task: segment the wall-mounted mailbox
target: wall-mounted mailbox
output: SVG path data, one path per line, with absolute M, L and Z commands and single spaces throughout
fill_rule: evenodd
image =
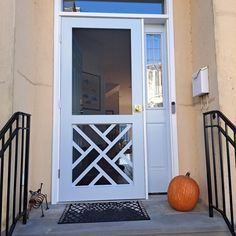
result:
M 192 75 L 192 83 L 193 97 L 200 96 L 204 95 L 209 93 L 209 89 L 208 74 L 208 67 L 203 67 L 205 68 L 202 68 L 197 72 Z

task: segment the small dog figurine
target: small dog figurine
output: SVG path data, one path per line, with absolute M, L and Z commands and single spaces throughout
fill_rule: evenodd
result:
M 43 182 L 42 184 L 41 182 L 40 187 L 37 191 L 34 191 L 30 190 L 29 192 L 31 195 L 29 201 L 28 215 L 32 208 L 37 209 L 40 207 L 41 207 L 42 214 L 41 217 L 44 217 L 43 205 L 43 201 L 45 200 L 46 206 L 46 210 L 48 210 L 49 209 L 47 199 L 47 194 L 43 194 L 41 193 L 42 189 Z

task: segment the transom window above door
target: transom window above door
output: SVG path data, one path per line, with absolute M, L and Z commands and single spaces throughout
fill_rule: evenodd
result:
M 109 13 L 116 13 L 147 14 L 164 14 L 165 12 L 165 0 L 105 0 L 101 1 L 97 0 L 63 0 L 63 10 L 66 11 L 84 12 Z

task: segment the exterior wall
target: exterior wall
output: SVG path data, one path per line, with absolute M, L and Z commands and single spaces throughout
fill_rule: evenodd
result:
M 236 42 L 236 1 L 232 0 L 228 0 L 227 3 L 223 0 L 213 0 L 214 17 L 215 25 L 216 54 L 217 56 L 217 69 L 219 88 L 220 86 L 219 95 L 219 100 L 220 110 L 224 113 L 236 124 L 236 114 L 235 110 L 236 104 Z
M 236 66 L 235 38 L 236 32 L 236 20 L 235 16 L 236 12 L 235 0 L 229 0 L 226 5 L 224 0 L 174 0 L 175 59 L 176 73 L 177 115 L 180 174 L 185 174 L 188 170 L 200 185 L 202 198 L 206 199 L 205 159 L 202 128 L 202 112 L 200 100 L 192 98 L 191 79 L 192 73 L 204 66 L 209 66 L 210 92 L 208 109 L 220 109 L 236 122 L 236 114 L 231 107 L 235 107 L 236 95 L 233 91 L 236 87 Z M 17 1 L 9 0 L 0 2 L 2 13 L 7 17 L 1 17 L 0 25 L 3 32 L 0 39 L 0 92 L 1 100 L 0 123 L 5 122 L 13 111 L 21 110 L 32 114 L 32 123 L 30 177 L 30 188 L 37 189 L 40 183 L 44 182 L 44 191 L 49 194 L 50 200 L 51 186 L 52 139 L 53 69 L 53 1 L 41 0 L 25 0 Z M 14 21 L 14 9 L 17 9 Z M 13 89 L 13 72 L 14 74 L 14 92 Z M 218 82 L 220 90 L 218 95 Z M 213 40 L 216 39 L 216 46 Z M 16 1 L 16 7 L 13 6 Z M 14 23 L 16 27 L 14 32 Z
M 0 1 L 0 27 L 1 31 L 0 44 L 0 127 L 2 127 L 10 117 L 12 113 L 12 98 L 13 76 L 13 66 L 14 44 L 14 8 L 15 10 L 14 0 L 9 0 L 5 1 Z
M 31 147 L 30 164 L 30 189 L 37 189 L 41 182 L 44 183 L 43 192 L 48 193 L 50 199 L 51 187 L 52 131 L 52 120 L 53 86 L 53 25 L 53 1 L 43 0 L 24 0 L 16 1 L 16 25 L 15 48 L 14 88 L 14 96 L 13 101 L 14 111 L 22 111 L 32 113 Z
M 174 16 L 176 65 L 176 76 L 177 108 L 178 137 L 179 151 L 179 159 L 180 175 L 188 171 L 192 172 L 192 177 L 196 179 L 200 186 L 201 194 L 201 198 L 205 200 L 207 199 L 204 141 L 202 113 L 208 110 L 219 109 L 218 83 L 217 78 L 215 46 L 214 18 L 212 0 L 179 0 L 174 2 Z M 207 65 L 209 69 L 209 81 L 210 91 L 209 96 L 206 96 L 202 99 L 192 97 L 192 73 Z
M 52 157 L 51 153 L 52 143 L 52 107 L 53 99 L 52 95 L 53 73 L 53 5 L 48 1 L 36 0 L 38 1 L 23 0 L 20 4 L 17 0 L 16 13 L 16 42 L 15 63 L 14 78 L 15 76 L 14 89 L 14 110 L 21 110 L 32 113 L 32 133 L 30 173 L 30 188 L 37 189 L 40 182 L 44 183 L 44 191 L 50 195 L 51 191 L 51 162 Z M 202 189 L 206 186 L 201 182 L 200 175 L 201 169 L 197 168 L 201 151 L 199 147 L 202 137 L 195 132 L 198 126 L 197 119 L 197 110 L 195 106 L 196 102 L 192 100 L 191 81 L 191 76 L 193 71 L 193 67 L 198 68 L 199 65 L 193 65 L 192 56 L 193 58 L 192 39 L 192 0 L 174 0 L 175 47 L 177 106 L 178 130 L 179 152 L 179 159 L 180 173 L 185 175 L 185 172 L 190 171 L 195 179 L 199 182 Z M 200 165 L 202 168 L 204 161 L 203 156 Z M 25 12 L 21 10 L 24 5 Z
M 192 87 L 191 78 L 193 70 L 192 55 L 192 41 L 191 8 L 191 0 L 174 0 L 174 20 L 175 42 L 175 58 L 176 80 L 176 93 L 177 115 L 177 128 L 178 138 L 179 160 L 179 173 L 183 175 L 187 172 L 191 172 L 191 176 L 199 182 L 198 175 L 198 170 L 196 164 L 199 157 L 199 153 L 198 149 L 196 145 L 199 141 L 196 133 L 197 113 L 194 107 L 194 103 L 192 97 Z
M 207 198 L 206 172 L 205 165 L 204 134 L 203 133 L 203 118 L 202 113 L 208 110 L 212 110 L 219 109 L 218 81 L 217 80 L 217 69 L 215 49 L 214 18 L 212 0 L 191 0 L 191 13 L 192 27 L 191 31 L 192 35 L 192 60 L 193 72 L 197 71 L 200 67 L 208 66 L 209 72 L 209 96 L 204 96 L 202 101 L 198 98 L 193 99 L 193 103 L 196 114 L 196 121 L 197 121 L 194 133 L 197 137 L 197 141 L 195 144 L 198 151 L 198 156 L 195 161 L 197 179 L 201 187 L 202 192 L 201 196 L 205 201 Z
M 0 130 L 12 114 L 12 109 L 13 103 L 12 99 L 13 87 L 13 73 L 14 63 L 13 59 L 14 53 L 14 42 L 15 28 L 14 13 L 15 7 L 14 0 L 9 0 L 5 1 L 0 1 L 0 27 L 1 31 L 0 40 Z M 4 213 L 6 210 L 6 196 L 3 195 L 3 205 L 0 206 L 0 208 Z M 3 231 L 5 228 L 5 218 L 4 214 L 2 220 L 3 220 L 2 227 Z M 3 193 L 6 193 L 6 184 L 3 189 Z M 5 179 L 7 178 L 6 173 L 3 178 Z M 5 161 L 5 163 L 5 169 L 7 166 Z M 8 155 L 6 153 L 5 157 Z
M 176 30 L 185 24 L 186 33 L 183 44 L 176 38 L 176 52 L 178 52 L 180 47 L 177 44 L 179 43 L 184 47 L 181 54 L 176 53 L 176 73 L 178 114 L 179 154 L 180 158 L 180 173 L 186 172 L 186 167 L 192 169 L 193 176 L 198 181 L 201 191 L 201 198 L 207 200 L 206 184 L 204 142 L 202 115 L 203 112 L 216 109 L 220 110 L 224 113 L 236 124 L 236 113 L 234 108 L 236 104 L 236 94 L 235 90 L 236 86 L 236 47 L 235 43 L 236 39 L 236 2 L 232 0 L 226 2 L 222 0 L 190 0 L 189 19 L 187 16 L 181 17 L 182 22 L 179 27 L 176 24 L 175 29 Z M 186 68 L 192 67 L 192 73 L 204 66 L 208 66 L 209 70 L 209 81 L 210 91 L 209 96 L 205 96 L 202 101 L 198 98 L 193 99 L 180 92 L 182 87 L 181 80 L 191 84 L 191 74 L 186 77 L 178 78 L 181 74 L 178 70 L 182 67 L 187 74 Z M 183 105 L 186 105 L 188 100 L 190 106 L 184 110 L 192 110 L 192 120 L 190 114 L 184 113 Z M 187 54 L 186 50 L 192 50 L 188 62 L 183 59 Z M 191 128 L 187 127 L 192 137 L 186 136 L 186 125 L 191 123 Z M 232 173 L 234 179 L 236 175 L 235 170 Z M 194 142 L 188 143 L 189 137 Z M 189 44 L 191 42 L 191 47 L 184 46 Z M 175 24 L 179 23 L 176 17 Z M 187 102 L 182 104 L 181 99 Z M 188 153 L 191 153 L 191 158 L 188 157 Z M 236 190 L 236 186 L 234 186 L 234 191 Z M 175 4 L 179 3 L 176 0 Z
M 236 123 L 236 65 L 236 24 L 236 1 L 232 0 L 228 0 L 226 5 L 226 2 L 222 0 L 213 0 L 214 18 L 215 24 L 214 24 L 216 47 L 217 72 L 218 76 L 219 94 L 219 103 L 220 109 L 235 125 Z M 234 151 L 230 148 L 231 154 L 231 162 L 232 170 L 231 175 L 233 180 L 235 180 L 236 178 L 235 160 L 233 159 Z M 232 188 L 235 195 L 236 192 L 236 182 L 232 181 Z M 234 209 L 236 209 L 236 199 L 234 196 L 233 201 L 234 205 Z M 225 187 L 227 193 L 228 186 L 226 183 Z M 228 201 L 229 197 L 225 199 Z

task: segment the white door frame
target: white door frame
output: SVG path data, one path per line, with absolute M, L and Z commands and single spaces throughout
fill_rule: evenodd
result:
M 167 39 L 167 60 L 169 87 L 169 102 L 176 102 L 175 81 L 175 68 L 174 45 L 173 13 L 173 0 L 166 0 L 166 10 L 167 14 L 140 14 L 94 13 L 68 12 L 62 12 L 62 0 L 54 0 L 54 81 L 53 116 L 53 137 L 52 144 L 53 142 L 52 153 L 52 190 L 51 200 L 52 204 L 58 203 L 59 195 L 59 181 L 58 177 L 59 163 L 59 159 L 60 127 L 60 58 L 61 26 L 61 16 L 86 17 L 121 18 L 138 18 L 146 21 L 152 23 L 161 23 L 166 25 Z M 171 155 L 172 167 L 172 176 L 179 174 L 178 155 L 177 128 L 177 120 L 176 113 L 170 114 L 169 120 L 170 124 Z M 147 181 L 147 155 L 145 155 L 146 183 L 146 198 L 148 198 Z M 142 45 L 143 49 L 144 54 L 144 45 Z M 144 28 L 141 29 L 144 33 Z M 144 131 L 144 138 L 145 136 L 145 129 Z M 143 75 L 145 73 L 143 69 Z M 145 90 L 144 92 L 144 98 L 145 96 Z M 146 144 L 146 138 L 144 140 Z

